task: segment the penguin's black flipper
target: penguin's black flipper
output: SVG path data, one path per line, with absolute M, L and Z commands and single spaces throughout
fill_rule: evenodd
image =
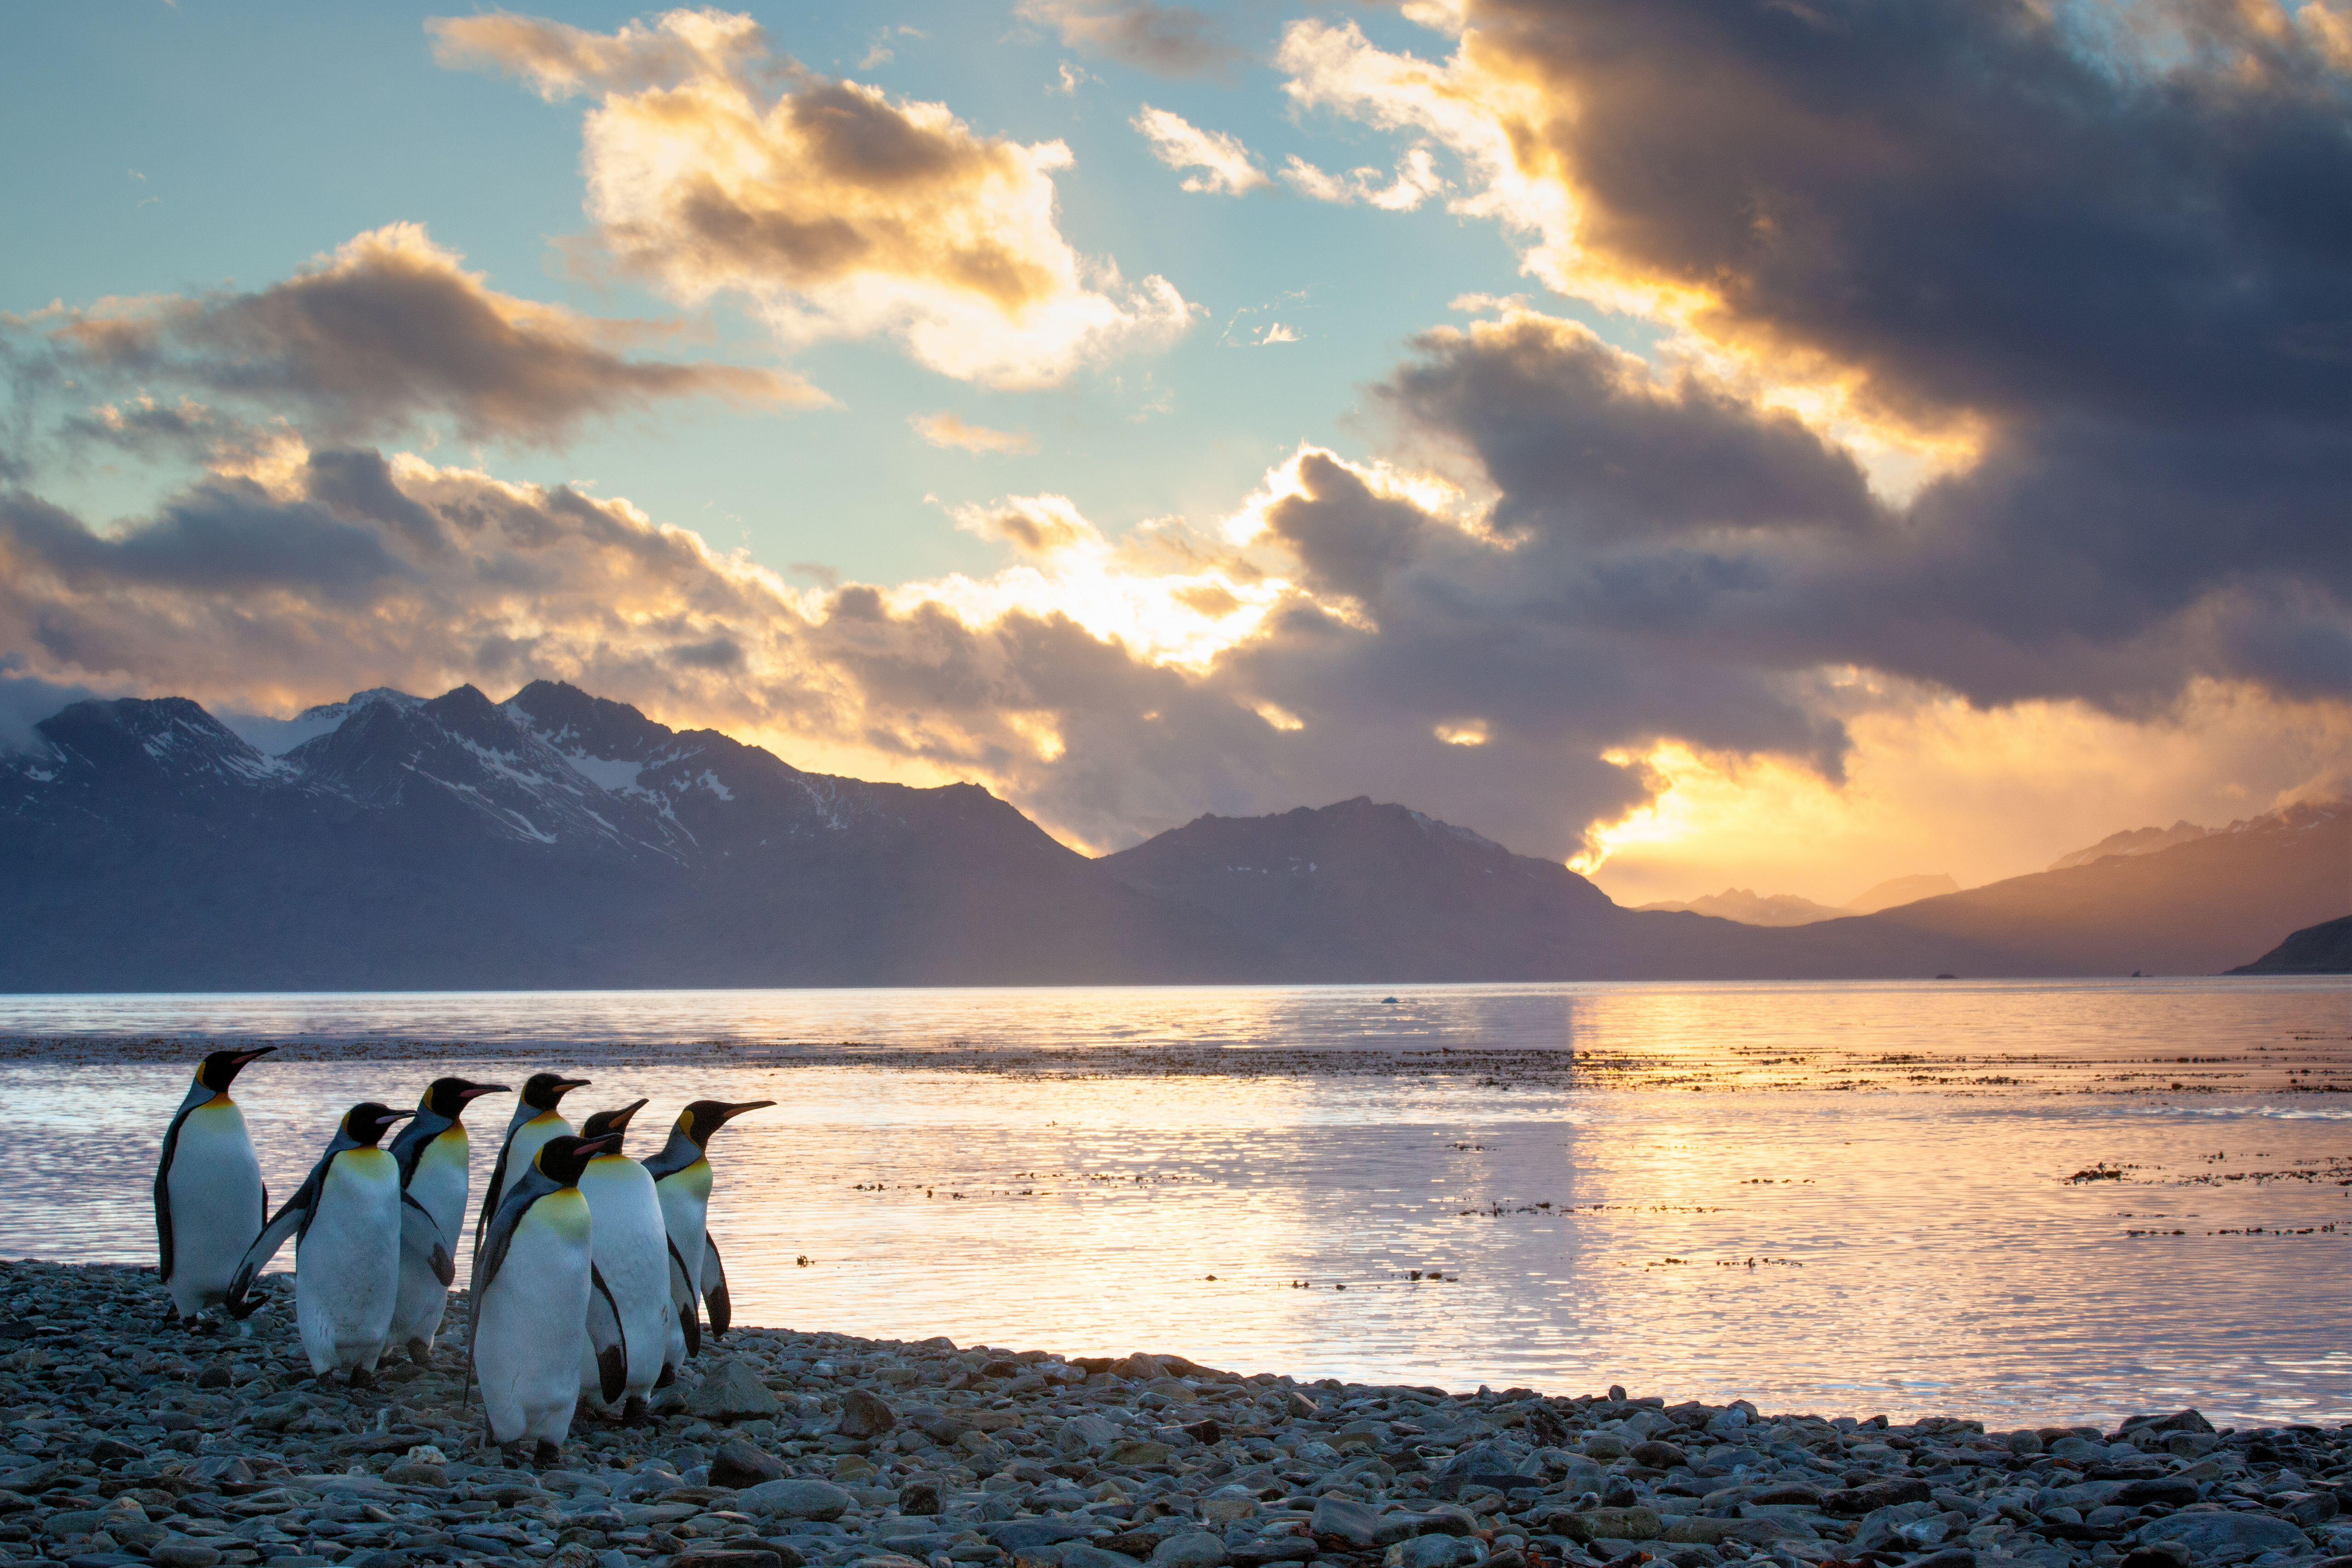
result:
M 307 1228 L 309 1218 L 320 1189 L 331 1155 L 320 1162 L 285 1205 L 268 1221 L 244 1257 L 231 1280 L 226 1294 L 226 1310 L 235 1318 L 247 1318 L 261 1305 L 259 1299 L 248 1296 L 254 1280 L 289 1237 Z
M 188 1113 L 184 1106 L 172 1120 L 163 1142 L 153 1188 L 154 1207 L 159 1237 L 159 1270 L 161 1280 L 168 1286 L 174 1269 L 174 1241 L 168 1178 L 176 1152 L 177 1142 Z
M 688 1356 L 698 1356 L 700 1343 L 700 1328 L 697 1305 L 697 1294 L 690 1276 L 673 1239 L 668 1241 L 672 1297 Z
M 404 1193 L 402 1214 L 402 1247 L 404 1252 L 424 1258 L 445 1289 L 454 1283 L 454 1259 L 435 1219 L 414 1197 Z
M 486 1238 L 492 1228 L 504 1195 L 503 1189 L 513 1134 L 511 1129 L 507 1139 L 502 1142 L 485 1192 L 478 1221 L 474 1251 L 478 1265 L 483 1251 Z
M 618 1313 L 616 1303 L 600 1270 L 591 1264 L 592 1289 L 586 1320 L 588 1337 L 596 1356 L 602 1397 L 608 1405 L 620 1399 L 625 1389 L 628 1359 L 625 1331 Z
M 701 1281 L 701 1293 L 708 1310 L 709 1332 L 714 1339 L 723 1337 L 731 1322 L 731 1310 L 728 1285 L 722 1262 L 714 1238 L 706 1234 L 704 1260 Z

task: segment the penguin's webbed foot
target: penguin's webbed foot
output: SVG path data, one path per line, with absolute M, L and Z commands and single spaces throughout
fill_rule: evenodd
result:
M 499 1445 L 501 1463 L 505 1468 L 527 1468 L 528 1462 L 525 1457 L 523 1440 L 518 1439 L 512 1443 Z
M 420 1338 L 409 1340 L 405 1348 L 407 1355 L 413 1363 L 421 1368 L 430 1370 L 432 1366 L 431 1351 L 426 1342 Z
M 354 1366 L 349 1372 L 349 1385 L 354 1389 L 371 1389 L 375 1386 L 376 1379 L 373 1369 L 365 1366 Z
M 537 1443 L 533 1458 L 538 1467 L 541 1468 L 560 1466 L 562 1458 L 560 1445 L 542 1437 Z
M 656 1390 L 671 1386 L 676 1381 L 675 1366 L 666 1363 L 655 1384 Z
M 620 1425 L 629 1428 L 641 1428 L 655 1425 L 646 1401 L 640 1395 L 631 1394 L 627 1399 L 620 1415 Z

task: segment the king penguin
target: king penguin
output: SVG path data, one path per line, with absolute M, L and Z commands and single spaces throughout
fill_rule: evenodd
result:
M 671 1273 L 671 1295 L 677 1317 L 665 1348 L 664 1382 L 670 1380 L 686 1358 L 700 1352 L 700 1325 L 697 1300 L 708 1303 L 712 1335 L 724 1335 L 732 1314 L 724 1270 L 716 1244 L 709 1238 L 707 1221 L 713 1175 L 707 1158 L 707 1142 L 728 1121 L 749 1111 L 774 1105 L 774 1100 L 734 1103 L 698 1100 L 684 1108 L 664 1148 L 645 1165 L 656 1181 L 665 1221 Z
M 222 1305 L 244 1252 L 261 1229 L 268 1212 L 267 1190 L 242 1113 L 227 1092 L 240 1070 L 277 1047 L 213 1051 L 205 1058 L 163 1137 L 153 1188 L 162 1279 L 172 1296 L 173 1319 L 194 1324 L 204 1308 Z
M 612 1149 L 589 1160 L 576 1184 L 593 1217 L 593 1256 L 620 1319 L 627 1347 L 622 1420 L 634 1426 L 646 1419 L 646 1402 L 666 1366 L 666 1349 L 677 1315 L 671 1294 L 666 1226 L 656 1182 L 643 1164 L 621 1152 L 620 1142 L 631 1117 L 648 1101 L 641 1100 L 630 1106 L 593 1114 L 583 1125 L 583 1137 L 593 1141 L 612 1137 Z M 603 1408 L 602 1374 L 594 1345 L 583 1335 L 580 1371 L 581 1395 L 594 1407 Z
M 628 1350 L 614 1299 L 593 1260 L 593 1218 L 576 1184 L 588 1162 L 619 1148 L 620 1134 L 614 1132 L 595 1141 L 559 1134 L 546 1142 L 504 1197 L 487 1232 L 473 1281 L 470 1352 L 492 1438 L 511 1452 L 524 1441 L 535 1441 L 538 1462 L 552 1463 L 568 1434 L 580 1394 L 580 1340 L 584 1323 L 600 1371 L 599 1391 L 608 1403 L 622 1396 Z
M 470 1082 L 461 1078 L 446 1077 L 433 1080 L 423 1095 L 413 1119 L 394 1142 L 390 1151 L 399 1169 L 402 1191 L 434 1220 L 439 1243 L 452 1255 L 461 1235 L 469 1190 L 469 1138 L 461 1119 L 467 1104 L 484 1095 L 507 1091 L 508 1085 Z M 429 1367 L 431 1348 L 443 1319 L 448 1286 L 432 1266 L 430 1245 L 411 1245 L 404 1232 L 399 1292 L 391 1333 L 391 1345 L 404 1348 L 417 1365 Z
M 249 1247 L 229 1288 L 227 1307 L 235 1316 L 248 1316 L 260 1303 L 248 1294 L 254 1279 L 290 1235 L 298 1245 L 295 1288 L 297 1328 L 314 1373 L 323 1383 L 337 1370 L 348 1370 L 352 1386 L 368 1386 L 388 1341 L 398 1296 L 404 1230 L 414 1229 L 444 1285 L 454 1278 L 454 1264 L 428 1213 L 401 1192 L 398 1167 L 391 1153 L 379 1146 L 385 1131 L 410 1116 L 373 1101 L 353 1105 L 308 1178 Z
M 474 1251 L 478 1263 L 486 1235 L 503 1200 L 509 1170 L 527 1171 L 540 1147 L 553 1137 L 572 1134 L 573 1129 L 556 1109 L 562 1098 L 572 1089 L 587 1086 L 590 1080 L 568 1079 L 551 1071 L 530 1077 L 520 1095 L 487 1187 L 478 1220 Z

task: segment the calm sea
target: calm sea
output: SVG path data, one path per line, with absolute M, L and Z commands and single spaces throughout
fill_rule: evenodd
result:
M 2340 980 L 2234 980 L 2095 983 L 1452 986 L 1154 989 L 0 997 L 0 1191 L 12 1253 L 72 1259 L 151 1260 L 150 1185 L 157 1136 L 208 1041 L 266 1037 L 286 1046 L 238 1083 L 274 1193 L 292 1190 L 345 1105 L 363 1097 L 405 1104 L 442 1069 L 515 1082 L 538 1067 L 578 1068 L 595 1081 L 566 1103 L 576 1113 L 650 1095 L 635 1152 L 649 1152 L 686 1099 L 776 1099 L 715 1143 L 716 1216 L 742 1321 L 1091 1353 L 1166 1349 L 1231 1368 L 1578 1393 L 1606 1387 L 1838 1414 L 1968 1414 L 2004 1425 L 2096 1420 L 2189 1404 L 2232 1422 L 2351 1420 L 2352 1007 Z M 478 1180 L 507 1107 L 488 1101 L 475 1114 Z

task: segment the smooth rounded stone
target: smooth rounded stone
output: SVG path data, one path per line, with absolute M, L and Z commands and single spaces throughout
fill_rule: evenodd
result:
M 2141 1530 L 2139 1539 L 2144 1545 L 2174 1541 L 2189 1548 L 2192 1554 L 2200 1558 L 2227 1548 L 2256 1553 L 2283 1549 L 2309 1549 L 2309 1540 L 2303 1531 L 2290 1522 L 2264 1514 L 2218 1512 L 2183 1512 L 2152 1521 Z
M 389 1466 L 383 1473 L 383 1479 L 395 1487 L 446 1488 L 449 1483 L 448 1472 L 443 1466 L 415 1459 L 404 1459 Z
M 760 1378 L 754 1368 L 739 1357 L 714 1366 L 688 1397 L 687 1407 L 690 1414 L 706 1419 L 731 1421 L 773 1417 L 782 1411 L 782 1404 Z
M 1171 1535 L 1160 1542 L 1149 1559 L 1151 1568 L 1221 1568 L 1227 1559 L 1227 1548 L 1222 1537 L 1206 1531 L 1195 1531 Z
M 1058 1558 L 1058 1568 L 1142 1568 L 1139 1559 L 1113 1551 L 1081 1542 L 1071 1542 L 1062 1547 Z
M 1317 1537 L 1340 1540 L 1359 1549 L 1371 1548 L 1375 1543 L 1379 1517 L 1367 1504 L 1325 1495 L 1317 1500 L 1309 1523 L 1309 1531 Z
M 854 1438 L 866 1439 L 882 1436 L 897 1426 L 897 1416 L 887 1403 L 877 1395 L 861 1389 L 851 1389 L 843 1394 L 839 1428 L 841 1435 Z
M 1772 1517 L 1727 1519 L 1705 1517 L 1685 1517 L 1665 1527 L 1663 1539 L 1669 1542 L 1718 1546 L 1731 1539 L 1762 1546 L 1780 1540 L 1800 1538 L 1807 1533 Z
M 1465 1568 L 1483 1561 L 1484 1546 L 1475 1539 L 1444 1535 L 1426 1535 L 1402 1542 L 1389 1547 L 1383 1556 L 1383 1568 Z
M 716 1487 L 744 1489 L 785 1478 L 784 1463 L 741 1438 L 731 1438 L 720 1444 L 710 1462 L 710 1484 Z
M 148 1558 L 158 1568 L 213 1568 L 221 1561 L 222 1553 L 217 1548 L 194 1542 L 171 1542 L 150 1547 Z
M 855 1500 L 844 1489 L 830 1483 L 812 1479 L 785 1479 L 763 1482 L 740 1490 L 735 1500 L 735 1509 L 747 1514 L 769 1517 L 784 1517 L 822 1521 L 835 1521 L 853 1507 Z
M 1688 1464 L 1687 1457 L 1683 1449 L 1674 1444 L 1655 1439 L 1650 1439 L 1635 1445 L 1627 1455 L 1636 1463 L 1650 1468 L 1665 1470 Z
M 1064 1422 L 1055 1440 L 1055 1448 L 1067 1458 L 1076 1458 L 1107 1452 L 1123 1437 L 1123 1428 L 1101 1415 L 1081 1415 Z
M 782 1568 L 779 1552 L 766 1547 L 691 1546 L 670 1558 L 670 1568 Z M 900 1558 L 896 1562 L 906 1563 L 911 1560 Z
M 939 1515 L 942 1507 L 942 1497 L 938 1484 L 926 1480 L 912 1480 L 900 1489 L 898 1506 L 902 1515 L 924 1517 Z
M 1590 1542 L 1604 1540 L 1646 1541 L 1658 1539 L 1665 1533 L 1662 1517 L 1652 1508 L 1638 1505 L 1627 1507 L 1605 1507 L 1554 1517 L 1553 1522 L 1559 1532 L 1575 1540 Z
M 1226 1524 L 1254 1518 L 1261 1511 L 1255 1493 L 1244 1487 L 1227 1484 L 1204 1494 L 1198 1506 L 1199 1515 L 1204 1522 Z

